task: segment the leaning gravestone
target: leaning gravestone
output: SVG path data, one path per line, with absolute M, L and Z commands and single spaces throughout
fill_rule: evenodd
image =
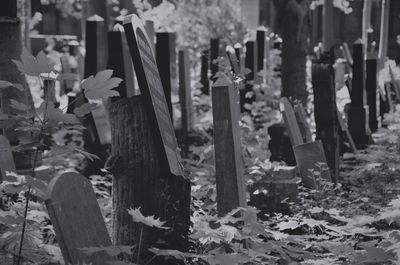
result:
M 214 83 L 215 82 L 217 78 L 216 79 L 216 75 L 219 69 L 218 67 L 218 63 L 214 62 L 214 60 L 218 59 L 219 55 L 220 39 L 218 38 L 214 38 L 210 39 L 210 61 L 211 79 Z
M 240 68 L 239 61 L 236 55 L 235 49 L 231 46 L 227 46 L 226 49 L 226 53 L 232 69 L 232 72 L 235 74 L 239 74 L 240 72 Z
M 0 136 L 0 182 L 5 179 L 6 179 L 6 172 L 16 172 L 16 167 L 14 161 L 10 144 L 8 140 L 5 136 L 1 135 Z
M 239 125 L 239 108 L 237 100 L 237 95 L 233 87 L 233 82 L 229 80 L 226 75 L 221 75 L 213 85 L 212 90 L 212 94 L 214 130 L 215 162 L 216 172 L 217 198 L 217 204 L 218 214 L 221 216 L 229 212 L 237 207 L 246 207 L 246 197 L 243 164 L 241 154 L 241 149 Z
M 77 264 L 88 263 L 99 265 L 108 265 L 111 258 L 103 252 L 90 256 L 86 255 L 81 248 L 100 247 L 112 246 L 111 240 L 107 231 L 91 182 L 86 178 L 78 173 L 68 172 L 54 178 L 50 183 L 48 189 L 48 198 L 45 203 L 56 234 L 56 238 L 60 247 L 65 263 L 70 264 Z
M 189 54 L 187 49 L 179 50 L 179 94 L 181 110 L 181 129 L 186 136 L 192 127 L 192 102 L 191 97 L 190 74 L 190 67 Z
M 377 54 L 369 54 L 366 61 L 366 88 L 367 102 L 369 109 L 369 125 L 371 132 L 376 132 L 378 129 L 378 124 L 379 102 L 379 95 L 377 73 Z

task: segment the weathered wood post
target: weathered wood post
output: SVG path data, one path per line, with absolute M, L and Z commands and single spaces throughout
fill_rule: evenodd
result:
M 141 20 L 135 15 L 125 16 L 124 25 L 125 31 L 141 94 L 129 99 L 121 99 L 113 103 L 110 110 L 113 137 L 112 146 L 112 156 L 109 160 L 110 170 L 114 173 L 113 198 L 115 212 L 114 219 L 114 240 L 116 244 L 131 243 L 138 240 L 142 225 L 133 223 L 126 210 L 130 207 L 141 207 L 141 211 L 145 216 L 154 215 L 164 221 L 171 229 L 167 231 L 161 231 L 146 227 L 143 231 L 142 242 L 143 249 L 147 249 L 151 246 L 162 247 L 163 243 L 156 243 L 162 239 L 167 247 L 187 252 L 190 221 L 190 181 L 184 175 L 181 165 L 176 137 L 167 105 L 155 59 L 154 52 Z M 159 258 L 148 264 L 170 264 Z M 147 253 L 140 257 L 142 261 L 151 254 Z
M 201 69 L 200 80 L 201 86 L 202 84 L 201 90 L 204 95 L 209 95 L 210 91 L 210 83 L 208 75 L 209 69 L 209 51 L 207 50 L 203 50 L 201 53 Z
M 190 67 L 189 54 L 187 49 L 179 50 L 179 95 L 181 110 L 181 129 L 186 136 L 191 130 L 192 128 L 192 102 L 191 97 L 190 74 Z
M 54 227 L 56 238 L 59 244 L 65 263 L 72 264 L 93 263 L 91 264 L 105 265 L 113 259 L 104 252 L 100 252 L 96 254 L 89 256 L 85 254 L 82 248 L 99 247 L 107 247 L 112 245 L 103 217 L 90 181 L 83 176 L 73 172 L 68 172 L 54 178 L 50 183 L 48 190 L 48 198 L 45 202 L 49 215 L 51 221 Z
M 339 129 L 337 120 L 336 97 L 335 81 L 333 65 L 335 61 L 334 54 L 334 48 L 332 47 L 330 51 L 322 55 L 319 61 L 313 63 L 312 70 L 312 82 L 314 97 L 314 112 L 316 127 L 316 139 L 320 139 L 323 144 L 325 156 L 332 175 L 337 182 L 339 174 Z
M 246 197 L 244 176 L 244 172 L 241 155 L 241 149 L 239 125 L 239 110 L 237 100 L 237 95 L 234 89 L 232 81 L 227 76 L 223 75 L 213 84 L 212 91 L 214 134 L 215 162 L 216 172 L 217 194 L 217 204 L 218 214 L 221 216 L 227 213 L 237 207 L 246 207 Z
M 218 38 L 213 38 L 211 39 L 210 40 L 210 61 L 211 79 L 214 83 L 215 82 L 217 78 L 215 76 L 219 69 L 218 64 L 219 63 L 215 63 L 214 60 L 218 59 L 219 55 L 220 39 Z
M 354 42 L 353 49 L 353 74 L 351 94 L 351 103 L 348 109 L 348 124 L 349 130 L 356 144 L 357 148 L 365 148 L 369 141 L 370 135 L 369 125 L 368 118 L 368 106 L 366 106 L 365 79 L 365 70 L 364 49 L 364 45 L 361 39 Z
M 256 36 L 257 46 L 257 72 L 261 71 L 261 70 L 265 69 L 265 61 L 264 63 L 265 55 L 266 39 L 267 33 L 267 29 L 263 26 L 259 26 L 261 27 L 257 28 Z
M 366 64 L 366 84 L 367 102 L 369 109 L 369 125 L 371 132 L 376 132 L 378 129 L 378 124 L 379 102 L 379 96 L 377 86 L 377 58 L 376 54 L 372 54 L 367 57 Z
M 255 96 L 253 93 L 253 81 L 254 81 L 257 69 L 257 43 L 254 41 L 250 40 L 246 42 L 246 48 L 245 67 L 249 69 L 251 72 L 246 75 L 246 82 L 243 90 L 240 91 L 241 112 L 247 111 L 251 111 L 250 110 L 246 108 L 246 104 L 252 104 L 255 100 Z
M 171 91 L 176 89 L 176 71 L 177 73 L 176 64 L 176 33 L 172 32 L 156 32 L 156 55 L 158 71 L 159 71 L 169 111 L 171 118 L 173 117 L 172 103 L 171 98 Z

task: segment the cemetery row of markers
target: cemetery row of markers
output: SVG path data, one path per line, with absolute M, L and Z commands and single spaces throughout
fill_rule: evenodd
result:
M 104 37 L 104 22 L 98 15 L 88 19 L 86 34 L 85 78 L 105 68 L 114 70 L 114 75 L 124 80 L 118 87 L 120 97 L 91 113 L 85 120 L 89 133 L 86 139 L 93 145 L 111 144 L 111 155 L 106 164 L 108 169 L 114 174 L 113 185 L 113 241 L 109 236 L 94 193 L 90 181 L 77 173 L 66 173 L 52 180 L 49 186 L 49 197 L 46 204 L 65 261 L 75 265 L 83 261 L 106 265 L 111 258 L 101 251 L 90 256 L 85 255 L 81 248 L 105 246 L 134 244 L 142 228 L 133 223 L 127 212 L 128 208 L 142 207 L 143 215 L 155 215 L 172 228 L 169 233 L 163 233 L 155 229 L 145 228 L 142 232 L 143 248 L 154 246 L 159 239 L 163 239 L 170 248 L 186 251 L 190 222 L 190 183 L 182 170 L 172 118 L 171 90 L 175 84 L 173 75 L 178 74 L 180 103 L 182 114 L 180 132 L 186 136 L 192 127 L 191 108 L 191 93 L 188 50 L 179 51 L 179 70 L 175 71 L 175 33 L 155 33 L 151 24 L 146 22 L 146 28 L 137 16 L 131 15 Z M 369 55 L 365 65 L 363 44 L 358 40 L 353 47 L 353 58 L 347 53 L 347 69 L 353 68 L 349 87 L 352 102 L 347 109 L 347 126 L 336 106 L 334 63 L 335 59 L 332 53 L 324 53 L 313 63 L 312 76 L 317 140 L 313 141 L 305 110 L 301 104 L 293 104 L 286 98 L 281 98 L 281 109 L 285 124 L 276 124 L 269 127 L 271 160 L 285 160 L 287 164 L 298 166 L 284 168 L 273 176 L 251 187 L 249 191 L 261 188 L 268 190 L 267 194 L 251 192 L 250 204 L 280 212 L 281 200 L 287 197 L 295 199 L 297 192 L 297 171 L 306 187 L 315 188 L 320 179 L 338 181 L 339 155 L 344 142 L 348 143 L 352 151 L 366 146 L 370 141 L 370 132 L 378 130 L 379 116 L 390 110 L 390 88 L 386 87 L 385 94 L 377 88 L 377 59 Z M 201 81 L 203 94 L 210 94 L 210 78 L 213 82 L 211 90 L 213 110 L 215 157 L 218 214 L 223 215 L 235 208 L 247 206 L 243 163 L 241 153 L 239 121 L 241 112 L 245 111 L 244 104 L 254 102 L 254 97 L 246 97 L 246 93 L 252 91 L 252 82 L 259 71 L 266 68 L 269 49 L 274 47 L 268 42 L 267 31 L 263 29 L 257 31 L 257 41 L 247 41 L 244 57 L 240 45 L 225 48 L 233 72 L 237 74 L 245 67 L 251 70 L 243 84 L 234 82 L 226 75 L 216 76 L 219 67 L 211 62 L 221 56 L 219 39 L 211 39 L 210 50 L 202 53 Z M 0 135 L 2 150 L 0 161 L 2 176 L 7 171 L 16 171 L 7 139 Z M 104 58 L 104 48 L 108 45 L 108 62 Z M 160 260 L 155 259 L 153 264 L 165 264 Z M 275 49 L 279 47 L 279 42 L 275 42 Z M 139 94 L 134 84 L 138 84 Z

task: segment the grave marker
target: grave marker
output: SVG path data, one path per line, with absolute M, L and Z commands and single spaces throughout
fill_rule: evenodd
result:
M 240 72 L 239 60 L 238 59 L 236 55 L 235 49 L 231 46 L 227 46 L 226 49 L 226 53 L 231 66 L 232 70 L 234 74 L 239 74 Z
M 294 107 L 295 117 L 296 115 L 297 122 L 301 131 L 301 133 L 303 137 L 304 142 L 313 142 L 311 130 L 309 125 L 307 121 L 307 116 L 303 106 L 301 105 L 303 104 L 296 104 Z
M 261 27 L 257 28 L 256 36 L 257 46 L 257 73 L 265 68 L 264 58 L 265 60 L 265 51 L 266 43 L 267 29 L 263 26 L 259 26 Z
M 116 90 L 117 90 L 122 98 L 129 98 L 135 95 L 134 80 L 134 71 L 132 61 L 130 57 L 129 49 L 125 34 L 124 33 L 124 29 L 122 25 L 118 24 L 114 27 L 114 30 L 108 33 L 109 49 L 109 57 L 107 65 L 107 69 L 113 69 L 113 77 L 118 77 L 122 79 L 122 81 Z
M 13 155 L 12 154 L 12 150 L 10 144 L 8 140 L 5 136 L 1 135 L 0 136 L 0 182 L 1 184 L 2 180 L 6 179 L 6 172 L 8 171 L 17 173 L 16 168 L 14 161 Z
M 345 133 L 349 143 L 351 149 L 353 153 L 355 153 L 357 152 L 357 148 L 356 147 L 353 139 L 343 118 L 343 116 L 341 112 L 337 109 L 336 108 L 337 112 L 337 117 L 338 121 L 341 131 Z
M 223 75 L 213 84 L 212 91 L 212 96 L 214 131 L 215 161 L 217 190 L 217 206 L 219 216 L 223 215 L 238 207 L 246 207 L 246 197 L 244 177 L 244 171 L 242 162 L 239 123 L 239 112 L 236 95 L 233 87 L 233 83 L 227 76 Z
M 342 48 L 344 56 L 350 68 L 353 64 L 353 58 L 352 56 L 348 45 L 347 42 L 345 42 L 342 44 Z
M 153 49 L 155 49 L 155 40 L 156 35 L 154 25 L 154 21 L 150 20 L 146 20 L 145 22 L 145 26 L 146 32 L 149 38 L 151 44 L 152 43 L 153 45 Z
M 367 57 L 366 63 L 366 84 L 367 102 L 369 109 L 369 125 L 371 132 L 376 132 L 378 129 L 378 122 L 379 102 L 378 100 L 379 92 L 377 88 L 378 85 L 377 80 L 377 54 L 372 54 Z
M 201 90 L 204 95 L 209 95 L 210 89 L 210 82 L 208 76 L 209 66 L 209 62 L 208 58 L 209 52 L 208 50 L 205 50 L 201 52 L 201 77 L 200 82 L 202 86 Z
M 365 69 L 364 50 L 364 46 L 361 39 L 354 42 L 353 49 L 353 73 L 351 93 L 351 102 L 350 106 L 348 110 L 348 124 L 349 130 L 356 144 L 357 148 L 365 148 L 369 141 L 370 135 L 369 124 L 368 120 L 369 116 L 368 111 L 368 106 L 366 106 L 365 79 Z
M 161 151 L 163 159 L 162 163 L 166 163 L 165 167 L 173 174 L 177 176 L 182 176 L 182 170 L 180 166 L 180 162 L 178 156 L 178 147 L 175 134 L 164 93 L 162 83 L 155 60 L 153 49 L 144 29 L 142 22 L 136 15 L 125 16 L 124 23 L 125 33 L 127 38 L 130 51 L 140 89 L 145 101 L 145 103 L 153 129 L 157 143 L 162 146 Z
M 240 91 L 240 95 L 241 109 L 242 112 L 246 111 L 250 111 L 249 110 L 245 108 L 245 104 L 252 104 L 255 100 L 255 94 L 251 95 L 247 94 L 253 92 L 253 83 L 256 76 L 257 70 L 257 43 L 254 41 L 247 41 L 246 44 L 245 68 L 248 68 L 251 72 L 246 75 L 246 81 L 244 89 Z
M 218 63 L 215 63 L 214 60 L 218 59 L 219 55 L 220 38 L 213 38 L 211 39 L 210 40 L 210 61 L 211 79 L 214 83 L 215 82 L 217 78 L 215 76 L 219 70 Z
M 181 129 L 187 134 L 191 130 L 192 126 L 192 114 L 191 110 L 192 106 L 191 96 L 190 75 L 190 67 L 189 54 L 187 49 L 179 50 L 179 94 L 181 109 Z
M 240 43 L 236 43 L 234 46 L 236 56 L 238 60 L 239 64 L 239 69 L 242 69 L 243 65 L 242 58 L 242 45 Z
M 68 172 L 54 178 L 50 183 L 48 189 L 48 199 L 45 201 L 49 216 L 54 228 L 57 240 L 59 244 L 65 263 L 74 264 L 90 263 L 98 265 L 106 265 L 112 259 L 103 252 L 90 256 L 85 255 L 81 248 L 98 247 L 106 247 L 112 245 L 103 217 L 90 181 L 83 176 L 73 172 Z
M 168 32 L 156 32 L 156 59 L 158 70 L 161 80 L 162 86 L 164 90 L 164 93 L 168 107 L 171 118 L 172 120 L 173 114 L 171 98 L 171 91 L 174 90 L 176 91 L 176 71 L 177 73 L 176 64 L 176 33 Z

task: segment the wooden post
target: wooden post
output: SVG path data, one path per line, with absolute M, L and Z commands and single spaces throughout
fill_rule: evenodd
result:
M 364 45 L 361 39 L 358 39 L 353 46 L 353 74 L 351 94 L 351 104 L 348 110 L 348 124 L 349 130 L 356 144 L 357 148 L 365 148 L 369 141 L 370 137 L 370 133 L 368 119 L 368 106 L 366 106 L 365 79 L 365 70 L 364 49 Z
M 219 69 L 218 64 L 219 63 L 214 63 L 214 60 L 218 59 L 219 55 L 220 38 L 214 38 L 212 39 L 210 39 L 210 61 L 211 79 L 214 83 L 215 82 L 217 78 L 215 76 Z
M 218 214 L 222 216 L 237 207 L 246 207 L 246 197 L 244 175 L 241 153 L 241 149 L 239 125 L 239 112 L 236 95 L 233 86 L 233 82 L 229 80 L 227 76 L 223 75 L 214 83 L 212 90 L 213 115 L 214 127 L 214 137 L 215 159 L 216 172 L 217 194 L 217 204 Z
M 376 54 L 372 54 L 367 58 L 366 63 L 366 84 L 367 102 L 369 109 L 369 125 L 371 132 L 376 132 L 378 129 L 378 123 L 379 103 L 378 99 L 379 96 L 377 86 L 378 86 L 377 81 L 377 58 Z
M 246 108 L 246 104 L 252 104 L 255 100 L 255 94 L 251 95 L 250 93 L 253 93 L 253 86 L 252 82 L 254 81 L 257 69 L 257 43 L 254 41 L 247 41 L 246 44 L 246 48 L 245 67 L 249 69 L 251 71 L 250 73 L 246 75 L 246 81 L 244 89 L 240 91 L 241 112 L 247 111 L 251 111 L 250 110 Z
M 73 172 L 68 172 L 54 178 L 50 183 L 48 190 L 49 197 L 46 201 L 46 205 L 50 219 L 54 227 L 55 233 L 65 262 L 69 264 L 75 264 L 90 263 L 102 265 L 109 264 L 113 259 L 103 252 L 98 253 L 88 257 L 81 248 L 100 247 L 107 247 L 112 245 L 111 241 L 98 204 L 90 181 L 85 177 Z
M 192 128 L 192 105 L 191 96 L 190 73 L 190 67 L 189 54 L 187 49 L 179 50 L 179 94 L 181 110 L 181 129 L 186 136 Z
M 202 86 L 201 90 L 204 95 L 209 95 L 210 91 L 210 82 L 208 77 L 209 65 L 209 60 L 208 55 L 209 57 L 209 51 L 207 50 L 205 50 L 201 52 L 201 77 L 200 82 Z
M 161 80 L 169 111 L 172 120 L 173 114 L 171 98 L 171 91 L 177 89 L 173 86 L 176 85 L 176 77 L 176 33 L 168 32 L 156 32 L 156 55 L 158 70 L 160 74 Z
M 382 69 L 384 66 L 386 59 L 387 55 L 388 43 L 389 22 L 390 4 L 390 0 L 382 0 L 381 17 L 380 37 L 379 50 L 379 56 L 378 54 L 379 62 L 378 69 Z
M 124 234 L 127 220 L 126 206 L 142 206 L 144 215 L 154 215 L 166 221 L 171 230 L 166 233 L 149 229 L 144 230 L 144 244 L 143 249 L 147 249 L 152 244 L 162 239 L 168 247 L 182 251 L 187 251 L 187 243 L 190 224 L 190 180 L 184 175 L 177 142 L 160 77 L 151 43 L 147 35 L 142 22 L 136 15 L 125 16 L 124 25 L 125 31 L 140 90 L 141 96 L 121 100 L 113 103 L 110 109 L 113 136 L 111 161 L 115 161 L 110 168 L 114 172 L 116 181 L 114 187 L 118 190 L 115 196 L 122 196 L 116 200 L 120 205 L 115 208 L 116 218 L 122 218 L 115 231 L 119 233 L 117 242 L 128 242 L 137 238 L 131 238 L 139 233 L 138 227 L 133 224 L 129 225 L 128 235 Z M 163 264 L 156 259 L 151 264 Z M 127 187 L 130 192 L 126 193 Z
M 257 29 L 256 37 L 257 45 L 257 72 L 261 71 L 261 70 L 265 69 L 265 65 L 264 61 L 265 57 L 265 45 L 267 33 L 267 29 L 263 26 L 262 26 Z
M 109 60 L 108 58 L 107 69 L 113 70 L 113 76 L 123 79 L 116 90 L 119 92 L 121 98 L 127 98 L 131 97 L 135 95 L 134 78 L 134 71 L 132 62 L 130 58 L 129 48 L 127 42 L 122 25 L 117 25 L 114 27 L 114 31 L 108 33 Z
M 325 155 L 328 165 L 333 175 L 337 182 L 339 174 L 339 138 L 338 134 L 339 130 L 337 119 L 336 100 L 336 92 L 334 78 L 334 72 L 333 65 L 335 60 L 334 55 L 334 49 L 332 46 L 330 52 L 323 54 L 320 60 L 314 63 L 312 67 L 312 82 L 314 97 L 314 112 L 316 127 L 316 139 L 320 139 L 323 144 Z

